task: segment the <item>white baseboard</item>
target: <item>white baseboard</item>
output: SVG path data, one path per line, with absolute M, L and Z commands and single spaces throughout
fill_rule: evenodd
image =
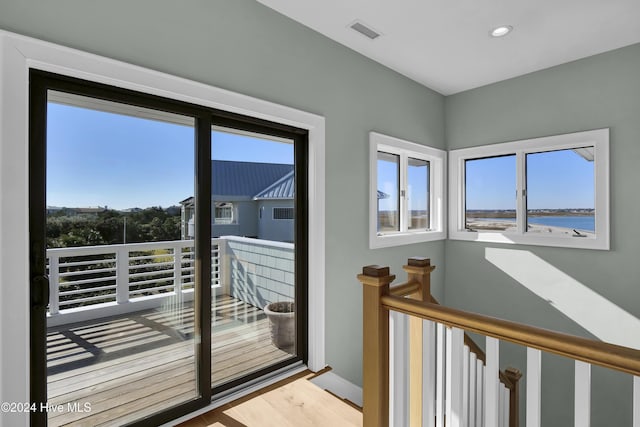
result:
M 344 399 L 346 399 L 359 406 L 362 407 L 362 388 L 346 380 L 333 372 L 330 371 L 309 380 L 316 385 Z

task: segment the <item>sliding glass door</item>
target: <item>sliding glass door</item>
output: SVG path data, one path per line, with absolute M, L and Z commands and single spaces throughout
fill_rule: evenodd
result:
M 306 133 L 291 127 L 93 83 L 31 71 L 30 133 L 31 351 L 31 399 L 41 410 L 32 413 L 33 425 L 140 425 L 159 424 L 208 404 L 216 396 L 256 378 L 295 363 L 306 362 Z
M 212 298 L 212 384 L 216 390 L 227 384 L 235 384 L 264 371 L 275 365 L 285 363 L 298 356 L 296 344 L 296 318 L 295 209 L 296 177 L 294 153 L 295 141 L 293 137 L 279 137 L 249 130 L 256 128 L 241 122 L 225 122 L 235 127 L 214 126 L 212 130 L 212 181 L 211 202 L 213 217 L 211 229 L 212 238 L 212 261 L 216 281 Z

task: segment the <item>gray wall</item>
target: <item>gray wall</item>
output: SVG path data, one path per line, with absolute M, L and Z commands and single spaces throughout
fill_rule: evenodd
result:
M 258 208 L 261 213 L 258 220 L 258 227 L 259 231 L 258 235 L 260 239 L 271 240 L 286 242 L 293 242 L 294 238 L 294 220 L 282 219 L 273 219 L 273 208 L 288 207 L 293 208 L 293 200 L 262 200 L 258 202 Z
M 257 203 L 254 201 L 251 200 L 247 201 L 232 201 L 236 222 L 232 224 L 212 224 L 212 237 L 217 237 L 230 235 L 252 237 L 258 236 L 258 227 L 257 214 L 258 216 Z M 213 213 L 216 205 L 212 202 L 212 211 Z M 224 200 L 215 200 L 219 202 Z
M 542 327 L 590 337 L 589 333 L 546 301 L 539 298 L 485 259 L 485 248 L 498 247 L 528 251 L 578 281 L 588 290 L 592 290 L 636 317 L 640 317 L 640 289 L 637 271 L 640 233 L 636 225 L 640 212 L 638 192 L 640 152 L 640 44 L 448 97 L 445 102 L 447 144 L 450 149 L 606 127 L 610 127 L 611 183 L 611 251 L 601 251 L 483 244 L 472 242 L 446 241 L 446 283 L 445 300 L 447 305 L 480 312 Z M 543 357 L 543 426 L 572 426 L 573 415 L 568 394 L 573 391 L 572 366 L 560 357 Z M 620 375 L 608 375 L 598 368 L 594 373 L 592 426 L 622 426 L 631 424 L 630 393 L 630 380 Z M 510 346 L 504 346 L 503 365 L 512 364 L 524 371 L 523 350 Z M 625 327 L 603 318 L 611 329 Z M 636 328 L 626 330 L 630 336 L 637 336 L 640 331 Z M 592 316 L 602 316 L 597 307 L 592 307 Z M 623 388 L 612 389 L 620 382 Z
M 0 28 L 139 65 L 323 115 L 326 119 L 326 307 L 326 359 L 336 373 L 353 382 L 361 384 L 361 288 L 355 277 L 364 264 L 390 264 L 400 280 L 405 278 L 399 267 L 411 256 L 429 256 L 438 268 L 433 275 L 434 294 L 442 299 L 444 272 L 444 242 L 414 245 L 393 249 L 369 250 L 367 234 L 368 200 L 368 132 L 372 130 L 444 149 L 444 100 L 442 96 L 298 24 L 251 0 L 169 0 L 109 1 L 63 0 L 52 2 L 33 0 L 0 0 Z

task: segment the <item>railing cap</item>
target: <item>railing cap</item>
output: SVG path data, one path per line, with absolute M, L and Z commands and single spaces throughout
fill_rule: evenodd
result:
M 368 266 L 364 266 L 362 270 L 362 275 L 372 277 L 385 277 L 390 275 L 390 268 L 388 267 L 383 267 L 376 265 L 370 265 Z
M 412 257 L 408 259 L 408 264 L 409 266 L 422 267 L 427 267 L 431 265 L 430 262 L 430 258 L 420 257 Z

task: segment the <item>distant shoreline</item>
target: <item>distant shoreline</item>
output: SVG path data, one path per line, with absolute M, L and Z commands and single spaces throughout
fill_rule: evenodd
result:
M 565 210 L 559 210 L 555 211 L 551 210 L 535 210 L 527 212 L 527 216 L 534 217 L 563 216 L 578 216 L 591 217 L 595 216 L 595 211 L 579 209 L 571 210 L 567 209 Z M 515 220 L 516 214 L 515 210 L 484 211 L 468 210 L 466 212 L 468 219 L 481 218 L 503 218 L 507 219 L 511 218 Z

